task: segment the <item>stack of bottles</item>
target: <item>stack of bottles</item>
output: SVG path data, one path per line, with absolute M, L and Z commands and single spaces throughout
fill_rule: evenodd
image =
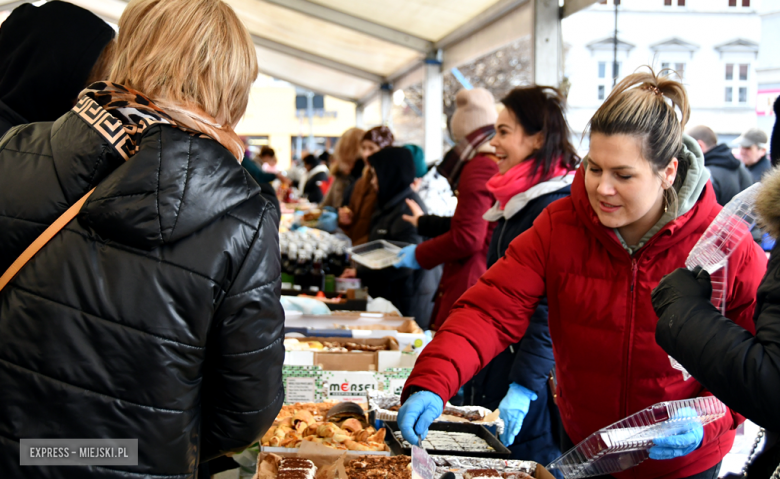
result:
M 297 291 L 302 293 L 315 295 L 321 291 L 327 293 L 335 292 L 335 278 L 341 275 L 349 265 L 347 250 L 350 246 L 349 240 L 340 238 L 319 230 L 298 230 L 280 234 L 280 244 L 282 264 L 282 288 Z

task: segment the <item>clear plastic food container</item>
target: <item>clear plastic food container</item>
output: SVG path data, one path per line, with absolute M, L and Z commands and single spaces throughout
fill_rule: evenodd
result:
M 754 204 L 760 184 L 759 182 L 736 195 L 720 212 L 706 230 L 689 254 L 685 264 L 690 271 L 699 266 L 708 271 L 712 278 L 713 291 L 711 300 L 713 304 L 720 309 L 721 313 L 725 313 L 725 293 L 727 289 L 727 263 L 729 257 L 745 237 L 751 237 L 751 232 L 757 221 L 757 216 L 754 210 Z
M 712 396 L 685 400 L 664 402 L 654 405 L 596 432 L 547 466 L 548 470 L 556 469 L 561 471 L 566 479 L 573 479 L 617 473 L 635 466 L 649 458 L 648 450 L 652 447 L 654 439 L 669 436 L 688 430 L 692 421 L 705 425 L 726 415 L 727 409 L 722 402 Z M 696 412 L 695 416 L 678 417 L 678 412 L 684 408 L 690 408 Z
M 377 240 L 358 246 L 350 248 L 348 251 L 352 259 L 359 264 L 367 268 L 377 270 L 389 267 L 396 263 L 398 260 L 397 256 L 402 247 L 384 240 Z

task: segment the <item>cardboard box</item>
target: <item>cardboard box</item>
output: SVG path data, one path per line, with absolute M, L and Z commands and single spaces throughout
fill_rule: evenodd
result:
M 347 401 L 366 402 L 366 393 L 370 390 L 401 390 L 413 367 L 417 356 L 412 353 L 406 353 L 399 350 L 397 341 L 392 338 L 306 338 L 311 340 L 335 342 L 342 344 L 349 342 L 372 345 L 383 345 L 388 349 L 383 351 L 363 352 L 291 351 L 286 352 L 283 373 L 283 380 L 285 384 L 285 404 L 292 404 L 296 402 Z
M 400 349 L 404 351 L 420 351 L 428 341 L 423 331 L 414 320 L 407 319 L 399 326 L 393 326 L 382 324 L 376 324 L 347 326 L 352 332 L 354 338 L 367 337 L 377 337 L 390 336 L 396 338 L 399 343 Z
M 284 364 L 288 365 L 309 366 L 320 366 L 323 370 L 332 371 L 380 371 L 389 367 L 398 367 L 401 360 L 398 341 L 391 337 L 374 338 L 308 337 L 304 339 L 294 338 L 301 340 L 337 343 L 342 346 L 351 343 L 372 346 L 385 347 L 383 351 L 351 351 L 347 352 L 325 351 L 287 351 Z
M 346 319 L 341 314 L 323 317 L 332 319 L 327 326 L 321 323 L 316 324 L 319 329 L 335 328 L 324 334 L 339 335 L 343 332 L 354 338 L 374 338 L 393 337 L 398 341 L 400 349 L 404 351 L 414 351 L 418 352 L 427 344 L 427 339 L 423 331 L 414 320 L 409 318 L 395 317 L 391 319 L 380 318 L 367 318 L 356 315 L 351 319 Z M 295 321 L 286 322 L 286 328 L 294 332 L 299 332 L 304 335 L 309 336 L 316 335 L 318 329 L 313 329 L 311 324 L 308 328 L 295 327 L 291 326 Z
M 285 404 L 293 404 L 297 402 L 346 401 L 366 402 L 366 393 L 371 390 L 391 390 L 400 392 L 412 371 L 411 367 L 386 368 L 383 372 L 371 371 L 325 371 L 318 366 L 302 366 L 286 365 L 283 369 L 283 380 L 285 388 Z M 409 353 L 391 352 L 396 354 L 401 358 L 408 357 Z
M 400 327 L 408 320 L 414 320 L 411 318 L 382 313 L 350 311 L 334 311 L 329 315 L 310 315 L 294 312 L 285 312 L 285 327 L 299 327 L 319 329 L 330 329 L 336 327 L 333 325 L 343 325 L 349 328 L 356 326 L 379 325 L 394 327 Z

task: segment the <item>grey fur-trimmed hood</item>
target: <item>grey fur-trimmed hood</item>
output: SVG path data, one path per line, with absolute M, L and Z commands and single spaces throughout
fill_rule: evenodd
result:
M 762 228 L 774 238 L 780 238 L 780 168 L 773 168 L 763 177 L 761 186 L 756 199 L 755 208 L 759 216 L 759 222 Z

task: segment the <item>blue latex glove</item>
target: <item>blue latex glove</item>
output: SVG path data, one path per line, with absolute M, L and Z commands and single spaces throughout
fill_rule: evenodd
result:
M 421 442 L 427 435 L 428 429 L 432 422 L 442 414 L 443 410 L 443 400 L 437 395 L 428 391 L 420 391 L 410 396 L 399 410 L 398 415 L 398 425 L 405 439 L 411 444 L 419 446 Z
M 338 227 L 338 214 L 335 212 L 323 211 L 320 216 L 317 223 L 317 228 L 331 233 L 335 231 Z
M 529 410 L 531 401 L 537 400 L 537 395 L 532 391 L 516 383 L 511 383 L 508 392 L 499 405 L 500 418 L 504 421 L 504 428 L 503 432 L 500 436 L 501 441 L 505 446 L 509 446 L 514 443 L 515 438 L 521 429 L 523 421 Z
M 395 268 L 400 268 L 421 269 L 421 267 L 417 261 L 415 255 L 417 245 L 409 245 L 403 248 L 399 252 L 397 256 L 400 259 L 394 265 Z
M 660 460 L 671 459 L 684 456 L 696 450 L 702 443 L 704 432 L 703 427 L 698 420 L 693 419 L 689 421 L 681 421 L 675 431 L 671 431 L 669 436 L 654 439 L 654 446 L 650 448 L 649 453 L 651 459 Z M 697 417 L 696 411 L 691 408 L 682 408 L 675 414 L 674 418 Z
M 775 239 L 770 236 L 769 233 L 764 233 L 762 237 L 761 244 L 761 246 L 764 251 L 772 251 L 775 245 Z

